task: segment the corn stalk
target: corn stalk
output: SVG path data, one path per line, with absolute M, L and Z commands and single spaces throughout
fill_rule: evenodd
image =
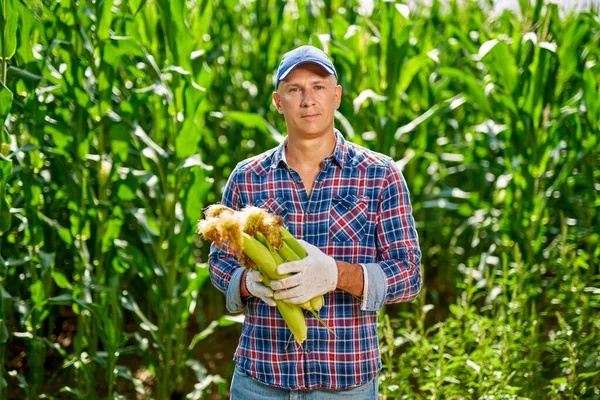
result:
M 578 358 L 567 352 L 568 336 L 551 341 L 543 333 L 557 321 L 544 315 L 549 308 L 577 333 L 591 339 L 581 344 L 592 357 L 597 304 L 587 299 L 598 271 L 598 182 L 599 59 L 597 10 L 562 15 L 557 5 L 521 0 L 523 18 L 511 13 L 490 14 L 479 1 L 433 1 L 430 6 L 376 1 L 372 11 L 345 0 L 325 2 L 259 0 L 251 2 L 181 1 L 1 1 L 0 116 L 3 128 L 0 134 L 0 232 L 0 376 L 18 396 L 55 396 L 58 389 L 91 397 L 134 396 L 117 392 L 124 380 L 141 395 L 150 383 L 154 397 L 167 398 L 191 391 L 200 398 L 219 385 L 223 397 L 227 387 L 197 361 L 214 348 L 202 340 L 226 325 L 222 294 L 205 288 L 207 245 L 194 241 L 194 226 L 203 206 L 219 201 L 221 189 L 236 163 L 276 145 L 287 127 L 271 104 L 272 77 L 283 51 L 306 42 L 324 48 L 336 64 L 345 93 L 335 123 L 348 139 L 391 156 L 402 165 L 419 229 L 428 299 L 438 320 L 450 311 L 463 315 L 440 326 L 445 350 L 456 349 L 453 360 L 436 359 L 440 376 L 429 365 L 415 375 L 413 363 L 436 355 L 419 326 L 396 334 L 414 341 L 414 347 L 400 346 L 406 357 L 397 355 L 385 385 L 397 382 L 407 398 L 448 395 L 472 397 L 475 393 L 535 397 L 546 384 L 551 397 L 598 385 L 593 374 L 594 358 L 581 358 L 572 381 L 561 373 L 561 358 L 575 364 Z M 482 361 L 495 359 L 489 349 L 501 347 L 520 370 L 510 380 L 502 369 L 503 388 L 522 386 L 522 394 L 488 388 L 497 375 L 466 374 L 464 347 L 457 337 L 479 346 Z M 545 328 L 529 338 L 552 347 L 556 362 L 524 365 L 518 338 L 494 334 L 521 321 L 534 333 L 536 320 Z M 501 292 L 493 324 L 473 310 L 478 301 L 454 302 L 464 291 L 477 289 L 482 301 L 504 281 L 486 260 L 502 259 L 506 253 L 509 292 Z M 570 231 L 564 236 L 577 245 L 562 262 L 561 212 Z M 461 265 L 472 265 L 469 288 L 453 284 L 462 279 Z M 573 277 L 566 291 L 548 276 Z M 552 356 L 540 346 L 532 349 L 531 360 Z M 479 393 L 449 387 L 455 378 Z M 43 365 L 59 365 L 40 384 Z M 394 309 L 409 314 L 414 305 L 397 305 Z M 511 300 L 525 311 L 515 316 Z M 417 391 L 402 383 L 420 381 Z M 521 288 L 513 269 L 528 283 Z M 390 313 L 392 330 L 401 326 Z M 229 363 L 218 372 L 228 378 Z M 563 300 L 555 305 L 549 294 Z M 579 279 L 571 273 L 576 263 Z M 143 383 L 139 376 L 154 375 Z M 517 262 L 515 247 L 523 253 Z

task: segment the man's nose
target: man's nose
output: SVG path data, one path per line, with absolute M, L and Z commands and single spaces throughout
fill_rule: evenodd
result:
M 305 90 L 304 92 L 303 90 L 302 105 L 303 106 L 310 106 L 314 104 L 315 102 L 315 98 L 313 92 L 310 90 Z

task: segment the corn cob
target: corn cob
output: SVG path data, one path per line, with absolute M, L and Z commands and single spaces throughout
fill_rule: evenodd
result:
M 304 249 L 285 227 L 279 226 L 279 235 L 283 240 L 278 253 L 274 248 L 270 241 L 260 232 L 256 232 L 256 237 L 262 244 L 268 248 L 275 261 L 278 265 L 285 261 L 295 261 L 303 259 L 308 255 Z M 321 295 L 301 304 L 300 307 L 312 313 L 315 318 L 334 335 L 334 333 L 320 317 L 317 313 L 322 307 L 324 303 L 324 296 Z M 274 271 L 269 272 L 271 279 L 279 280 L 291 275 L 282 275 L 278 274 L 275 267 Z M 262 210 L 253 210 L 252 213 L 260 213 L 265 212 Z
M 246 257 L 245 265 L 249 264 L 247 260 L 252 261 L 263 276 L 265 284 L 270 285 L 269 273 L 276 273 L 277 264 L 266 247 L 255 239 L 240 229 L 240 221 L 236 219 L 237 214 L 232 210 L 224 206 L 216 205 L 208 208 L 205 214 L 213 216 L 199 222 L 198 231 L 207 239 L 221 245 L 226 241 L 230 246 L 232 251 L 241 259 Z M 286 303 L 280 300 L 275 299 L 277 308 L 297 342 L 301 344 L 307 339 L 307 327 L 302 309 L 298 305 Z
M 276 274 L 277 264 L 269 251 L 264 245 L 254 238 L 245 233 L 242 233 L 245 254 L 255 262 L 258 269 L 261 273 L 263 277 L 263 282 L 266 286 L 270 286 L 271 278 L 271 274 Z M 299 305 L 294 304 L 290 304 L 278 299 L 274 299 L 276 303 L 277 308 L 297 342 L 301 344 L 306 340 L 307 334 L 307 327 L 303 313 Z
M 256 235 L 257 240 L 267 247 L 273 258 L 278 265 L 286 261 L 296 261 L 308 256 L 305 251 L 291 234 L 284 227 L 280 228 L 280 233 L 283 231 L 287 232 L 284 239 L 278 254 L 263 234 L 257 231 Z M 315 318 L 335 336 L 335 334 L 321 318 L 317 313 L 324 304 L 324 297 L 321 295 L 301 304 L 300 307 L 312 313 Z M 273 279 L 283 279 L 291 274 L 282 275 L 278 274 L 275 266 L 275 271 L 269 276 Z M 304 255 L 302 258 L 292 248 L 299 248 Z
M 265 236 L 258 232 L 256 237 L 263 245 L 267 247 L 278 265 L 284 262 L 291 261 L 297 261 L 301 259 L 285 241 L 280 248 L 278 253 L 268 241 Z M 319 311 L 322 306 L 324 301 L 323 296 L 318 296 L 308 301 L 300 304 L 301 308 L 305 309 L 311 312 Z M 270 275 L 271 278 L 276 280 L 288 277 L 291 274 L 280 275 L 276 271 Z
M 247 207 L 239 213 L 225 206 L 216 204 L 208 207 L 205 211 L 206 219 L 200 221 L 198 225 L 198 232 L 202 234 L 205 239 L 212 241 L 220 247 L 226 242 L 230 249 L 237 257 L 242 265 L 250 268 L 254 267 L 261 272 L 265 285 L 270 286 L 271 280 L 278 280 L 290 276 L 290 274 L 281 275 L 277 273 L 277 265 L 287 261 L 297 261 L 307 256 L 306 252 L 289 231 L 283 227 L 283 220 L 279 217 L 268 213 L 264 210 L 254 207 Z M 288 327 L 293 334 L 296 341 L 300 344 L 307 338 L 307 326 L 301 308 L 308 310 L 335 336 L 333 332 L 316 313 L 324 304 L 324 296 L 318 296 L 298 306 L 275 299 L 277 307 Z
M 284 242 L 279 250 L 279 253 L 285 262 L 291 261 L 295 261 L 300 260 L 305 257 L 300 257 L 300 255 L 294 251 L 289 243 L 290 239 L 285 239 L 284 237 Z M 324 303 L 324 298 L 322 295 L 316 297 L 305 303 L 301 304 L 301 307 L 309 311 L 319 311 Z M 281 228 L 281 230 L 285 231 L 298 246 L 302 251 L 305 255 L 306 253 L 304 250 L 285 228 Z
M 306 258 L 307 254 L 303 247 L 299 244 L 295 238 L 285 227 L 281 226 L 279 232 L 284 242 L 290 246 L 291 248 L 298 256 L 301 259 Z
M 301 259 L 293 252 L 289 246 L 287 246 L 287 249 L 284 249 L 285 243 L 281 246 L 279 254 L 272 246 L 261 232 L 256 232 L 256 239 L 264 245 L 268 249 L 276 263 L 278 265 L 286 261 L 293 261 Z M 277 273 L 276 269 L 268 272 L 270 278 L 277 280 L 285 278 L 291 276 L 291 274 L 286 274 L 282 275 Z M 300 307 L 309 311 L 314 311 L 310 301 L 300 304 Z M 285 254 L 285 255 L 281 253 L 283 249 Z

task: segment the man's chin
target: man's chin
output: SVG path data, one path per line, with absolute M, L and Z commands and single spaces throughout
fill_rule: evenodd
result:
M 317 126 L 307 126 L 306 125 L 298 127 L 298 133 L 303 136 L 310 137 L 320 137 L 325 135 L 331 132 L 333 132 L 333 127 L 327 128 L 329 127 Z

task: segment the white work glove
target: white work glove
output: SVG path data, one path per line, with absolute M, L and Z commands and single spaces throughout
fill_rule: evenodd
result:
M 283 300 L 289 303 L 300 304 L 308 301 L 313 298 L 335 290 L 337 285 L 338 277 L 338 269 L 335 260 L 331 257 L 325 254 L 318 248 L 302 240 L 298 240 L 301 246 L 307 251 L 308 255 L 302 260 L 283 263 L 277 267 L 277 272 L 282 275 L 285 274 L 293 274 L 292 276 L 279 280 L 273 280 L 270 285 L 274 293 L 274 298 Z
M 259 271 L 255 270 L 249 270 L 246 274 L 245 278 L 245 282 L 246 288 L 250 294 L 261 299 L 268 305 L 273 307 L 277 305 L 276 304 L 273 298 L 273 292 L 270 288 L 263 284 L 263 276 Z

